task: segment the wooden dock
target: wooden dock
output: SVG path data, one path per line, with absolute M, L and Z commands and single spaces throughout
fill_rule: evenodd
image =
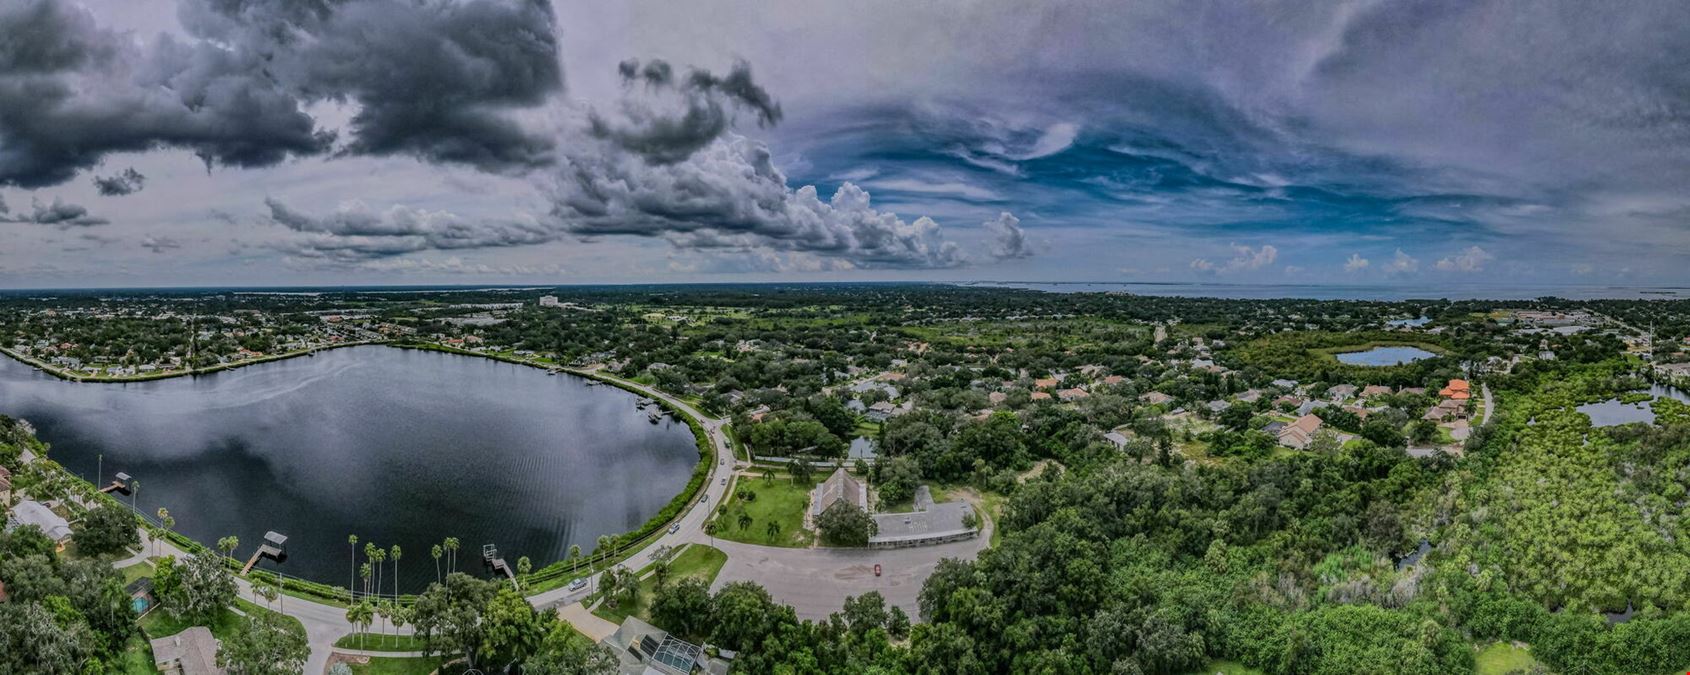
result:
M 499 554 L 494 544 L 485 544 L 483 547 L 483 555 L 484 563 L 492 567 L 495 572 L 501 572 L 506 575 L 514 586 L 517 586 L 517 581 L 513 570 Z
M 108 485 L 99 489 L 100 493 L 107 493 L 118 492 L 125 495 L 130 494 L 128 482 L 132 478 L 127 474 L 122 472 L 118 472 L 115 479 Z
M 268 557 L 280 561 L 285 557 L 285 544 L 287 537 L 273 531 L 268 531 L 265 536 L 265 541 L 258 548 L 242 568 L 240 575 L 245 577 L 261 558 Z

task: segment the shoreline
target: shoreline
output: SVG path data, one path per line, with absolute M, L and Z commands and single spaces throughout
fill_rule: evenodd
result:
M 18 353 L 7 347 L 0 347 L 0 353 L 15 360 L 61 380 L 78 383 L 107 383 L 118 384 L 155 381 L 217 373 L 253 365 L 276 362 L 349 347 L 392 344 L 390 340 L 343 343 L 271 355 L 259 358 L 182 371 L 163 371 L 132 376 L 80 375 Z
M 535 596 L 568 582 L 567 577 L 595 573 L 600 569 L 616 565 L 652 537 L 661 536 L 667 526 L 685 516 L 700 492 L 706 488 L 716 454 L 714 445 L 701 420 L 664 398 L 638 388 L 644 386 L 598 372 L 557 365 L 549 365 L 497 354 L 487 354 L 435 344 L 388 341 L 369 341 L 294 352 L 200 370 L 153 375 L 140 378 L 77 378 L 16 354 L 6 347 L 0 351 L 13 359 L 66 381 L 78 383 L 122 383 L 159 380 L 203 374 L 300 357 L 314 352 L 357 346 L 385 346 L 398 349 L 429 351 L 482 358 L 545 370 L 555 370 L 610 385 L 633 394 L 652 399 L 667 412 L 684 421 L 692 433 L 699 456 L 686 486 L 638 528 L 606 536 L 611 537 L 610 554 L 601 559 L 588 552 L 572 568 L 567 557 L 539 566 L 524 578 L 523 597 Z M 345 605 L 345 594 L 325 592 L 331 589 L 345 592 L 343 587 L 296 577 L 287 577 L 286 584 L 289 589 L 314 599 Z M 211 550 L 210 546 L 176 532 L 168 532 L 164 537 L 189 548 Z M 78 475 L 65 471 L 66 475 L 96 490 L 100 488 Z M 416 596 L 412 593 L 398 595 L 401 603 Z M 255 574 L 263 575 L 268 570 L 254 570 Z

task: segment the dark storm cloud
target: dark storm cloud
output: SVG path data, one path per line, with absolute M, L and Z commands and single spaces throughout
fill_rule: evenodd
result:
M 22 223 L 53 226 L 64 228 L 102 225 L 109 224 L 109 220 L 91 215 L 85 207 L 63 201 L 56 197 L 50 202 L 44 203 L 33 199 L 31 211 L 27 213 L 10 214 L 0 201 L 0 222 Z
M 755 83 L 749 65 L 742 61 L 735 64 L 727 75 L 720 77 L 704 69 L 693 69 L 678 80 L 670 63 L 656 59 L 643 63 L 632 59 L 618 63 L 618 71 L 626 84 L 644 83 L 647 96 L 627 96 L 620 103 L 620 117 L 607 117 L 596 112 L 590 113 L 590 132 L 654 163 L 672 163 L 684 160 L 725 133 L 731 124 L 730 107 L 747 109 L 755 113 L 760 127 L 778 124 L 784 113 L 767 90 Z
M 108 177 L 94 177 L 94 183 L 97 190 L 102 196 L 124 196 L 140 191 L 145 185 L 145 176 L 131 167 L 118 174 Z
M 302 235 L 282 245 L 289 253 L 305 257 L 322 257 L 345 261 L 356 261 L 420 251 L 509 247 L 545 243 L 569 234 L 560 227 L 535 219 L 499 221 L 470 219 L 450 213 L 396 206 L 377 213 L 359 202 L 344 203 L 334 212 L 324 215 L 313 215 L 295 209 L 276 199 L 266 199 L 270 221 Z
M 515 115 L 543 104 L 562 89 L 553 14 L 546 0 L 243 0 L 183 0 L 179 15 L 190 37 L 159 36 L 145 43 L 99 27 L 91 13 L 65 0 L 10 0 L 0 7 L 0 185 L 38 187 L 62 183 L 113 153 L 176 147 L 194 152 L 210 166 L 260 167 L 332 149 L 335 137 L 304 111 L 309 104 L 326 100 L 357 105 L 342 154 L 413 156 L 429 162 L 457 162 L 485 170 L 525 169 L 547 164 L 552 139 L 530 131 Z
M 329 139 L 300 108 L 299 102 L 263 73 L 262 63 L 246 54 L 205 43 L 185 44 L 163 37 L 144 49 L 121 35 L 99 28 L 87 10 L 58 0 L 17 0 L 0 5 L 0 186 L 37 187 L 57 184 L 94 165 L 107 153 L 173 147 L 191 150 L 213 165 L 258 166 L 273 164 L 290 154 L 313 154 L 328 148 Z

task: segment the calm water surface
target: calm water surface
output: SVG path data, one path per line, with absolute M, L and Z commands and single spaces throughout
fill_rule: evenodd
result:
M 343 349 L 199 377 L 126 384 L 63 382 L 10 359 L 0 358 L 0 412 L 30 420 L 66 468 L 92 480 L 100 453 L 106 481 L 119 470 L 139 479 L 138 506 L 147 514 L 168 507 L 179 531 L 208 545 L 221 536 L 237 535 L 247 555 L 269 529 L 289 535 L 287 562 L 262 565 L 319 582 L 346 585 L 352 568 L 347 535 L 388 547 L 401 545 L 400 589 L 416 591 L 436 576 L 428 548 L 449 535 L 461 539 L 460 567 L 480 574 L 480 545 L 495 542 L 511 563 L 526 554 L 537 568 L 565 556 L 571 543 L 590 551 L 597 536 L 627 531 L 640 525 L 683 489 L 699 456 L 685 422 L 666 418 L 656 425 L 636 408 L 637 396 L 608 385 L 590 386 L 585 379 L 473 357 L 374 346 Z
M 1362 351 L 1337 353 L 1336 358 L 1343 363 L 1353 365 L 1376 366 L 1387 366 L 1398 365 L 1435 357 L 1435 353 L 1420 348 L 1403 346 L 1381 346 Z
M 1576 410 L 1587 415 L 1590 419 L 1593 427 L 1604 427 L 1639 422 L 1652 424 L 1656 418 L 1649 400 L 1638 403 L 1623 403 L 1617 398 L 1604 401 L 1577 406 Z M 1661 385 L 1654 385 L 1648 390 L 1652 396 L 1673 398 L 1690 403 L 1690 395 L 1677 389 Z

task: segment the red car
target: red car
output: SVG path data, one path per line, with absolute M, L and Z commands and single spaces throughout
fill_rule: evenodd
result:
M 873 567 L 873 571 L 875 576 L 877 577 L 881 576 L 882 572 L 881 564 L 876 563 Z

